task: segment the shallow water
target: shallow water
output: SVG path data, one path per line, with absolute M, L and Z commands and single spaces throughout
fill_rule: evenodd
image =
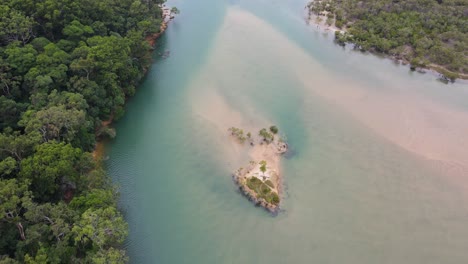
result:
M 173 21 L 158 45 L 154 66 L 128 105 L 128 112 L 116 125 L 118 136 L 107 148 L 109 172 L 121 189 L 120 205 L 131 228 L 126 247 L 133 263 L 468 263 L 468 136 L 468 86 L 465 81 L 447 85 L 438 82 L 435 75 L 413 73 L 405 66 L 399 66 L 388 60 L 333 45 L 331 33 L 324 33 L 303 22 L 303 0 L 275 1 L 258 0 L 220 1 L 211 0 L 189 1 L 175 0 L 168 3 L 181 8 L 181 14 Z M 285 177 L 285 190 L 281 213 L 275 217 L 249 203 L 235 188 L 229 174 L 248 160 L 242 149 L 229 141 L 226 129 L 232 125 L 252 130 L 275 123 L 287 137 L 294 154 L 283 161 L 282 170 Z M 170 49 L 170 57 L 162 60 L 157 54 Z

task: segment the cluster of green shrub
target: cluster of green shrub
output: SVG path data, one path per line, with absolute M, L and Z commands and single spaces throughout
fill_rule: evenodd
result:
M 247 140 L 251 141 L 252 143 L 252 136 L 250 132 L 244 133 L 243 129 L 238 128 L 234 127 L 230 127 L 228 130 L 231 134 L 233 136 L 241 143 L 243 143 Z M 262 137 L 264 142 L 269 143 L 273 142 L 274 138 L 274 135 L 278 133 L 279 129 L 275 126 L 272 126 L 268 129 L 271 131 L 269 131 L 265 128 L 261 129 L 259 132 L 259 136 L 261 136 Z
M 261 129 L 259 132 L 259 137 L 260 135 L 267 144 L 268 144 L 274 141 L 274 135 L 278 133 L 279 130 L 278 129 L 276 126 L 272 126 L 268 129 L 271 131 L 269 131 L 265 128 Z
M 254 191 L 259 199 L 262 198 L 269 203 L 277 205 L 280 201 L 278 194 L 274 191 L 272 191 L 273 186 L 274 186 L 272 182 L 268 179 L 265 183 L 256 177 L 251 177 L 247 179 L 247 183 L 246 183 L 248 188 Z
M 272 188 L 276 188 L 275 187 L 272 181 L 270 180 L 266 180 L 264 183 L 270 187 Z
M 244 132 L 242 129 L 234 127 L 232 127 L 227 130 L 232 133 L 230 134 L 235 137 L 240 143 L 244 143 L 247 139 L 251 139 L 251 133 L 249 132 L 248 131 L 245 135 Z
M 328 18 L 334 21 L 336 27 L 346 29 L 346 33 L 336 33 L 338 43 L 352 42 L 360 49 L 381 52 L 409 62 L 415 67 L 427 67 L 433 64 L 441 66 L 437 70 L 451 79 L 457 78 L 459 74 L 468 74 L 468 2 L 464 0 L 378 0 L 372 1 L 350 0 L 317 0 L 308 3 L 309 12 L 319 15 L 327 14 Z
M 151 59 L 150 47 L 145 40 L 145 36 L 157 32 L 162 22 L 161 0 L 1 0 L 0 5 L 0 263 L 122 263 L 128 259 L 120 246 L 127 234 L 127 226 L 116 206 L 116 191 L 103 170 L 96 164 L 91 155 L 97 136 L 115 133 L 101 127 L 102 120 L 122 117 L 126 98 L 133 95 L 136 87 Z

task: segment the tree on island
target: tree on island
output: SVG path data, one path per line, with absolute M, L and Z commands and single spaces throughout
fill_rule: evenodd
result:
M 276 126 L 272 125 L 274 126 L 270 126 L 270 132 L 274 133 L 272 134 L 277 134 L 279 130 Z
M 260 130 L 259 133 L 260 136 L 263 137 L 263 140 L 268 143 L 271 143 L 274 139 L 274 135 L 266 130 L 265 128 L 264 128 Z
M 173 15 L 180 14 L 180 10 L 176 7 L 172 7 L 170 11 L 171 17 L 172 18 L 175 16 Z
M 232 127 L 227 130 L 232 133 L 231 134 L 231 135 L 237 138 L 238 141 L 243 144 L 247 138 L 244 135 L 244 131 L 242 129 L 234 127 Z M 250 138 L 250 133 L 247 133 L 248 137 Z
M 267 165 L 266 161 L 263 160 L 258 163 L 262 166 L 260 166 L 260 170 L 262 171 L 263 175 L 265 175 L 266 169 L 266 165 Z

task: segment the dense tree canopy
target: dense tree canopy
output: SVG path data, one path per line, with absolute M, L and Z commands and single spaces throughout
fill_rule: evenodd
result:
M 315 0 L 308 5 L 310 12 L 315 14 L 328 15 L 330 23 L 334 22 L 337 27 L 345 29 L 347 33 L 343 34 L 337 33 L 337 40 L 342 43 L 349 42 L 355 43 L 357 47 L 363 50 L 372 50 L 391 55 L 398 59 L 402 59 L 409 62 L 415 67 L 431 67 L 451 78 L 455 78 L 459 75 L 468 76 L 468 0 L 369 0 L 365 1 L 359 0 Z
M 101 127 L 103 120 L 121 117 L 126 98 L 133 95 L 136 87 L 150 63 L 150 47 L 144 37 L 158 32 L 163 21 L 161 6 L 164 0 L 2 0 L 0 4 L 0 263 L 122 263 L 128 261 L 125 252 L 119 248 L 127 233 L 127 225 L 117 209 L 115 188 L 110 183 L 105 173 L 92 158 L 89 152 L 94 148 L 96 136 L 114 133 Z

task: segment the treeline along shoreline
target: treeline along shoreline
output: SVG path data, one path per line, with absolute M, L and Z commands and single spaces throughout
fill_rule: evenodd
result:
M 101 1 L 79 0 L 3 0 L 0 6 L 0 263 L 124 263 L 129 260 L 121 246 L 128 232 L 127 225 L 117 207 L 117 191 L 103 169 L 91 154 L 99 138 L 115 137 L 115 131 L 107 126 L 105 121 L 117 119 L 123 115 L 126 98 L 133 95 L 138 84 L 151 63 L 151 48 L 147 36 L 157 37 L 165 27 L 164 0 L 105 0 Z
M 357 49 L 385 54 L 395 59 L 411 65 L 411 69 L 422 68 L 432 69 L 440 73 L 444 79 L 452 81 L 458 78 L 468 79 L 468 1 L 464 0 L 381 0 L 371 1 L 349 0 L 315 0 L 306 5 L 310 15 L 315 15 L 319 23 L 324 19 L 326 24 L 335 26 L 342 31 L 335 31 L 336 41 L 340 44 L 353 43 Z

